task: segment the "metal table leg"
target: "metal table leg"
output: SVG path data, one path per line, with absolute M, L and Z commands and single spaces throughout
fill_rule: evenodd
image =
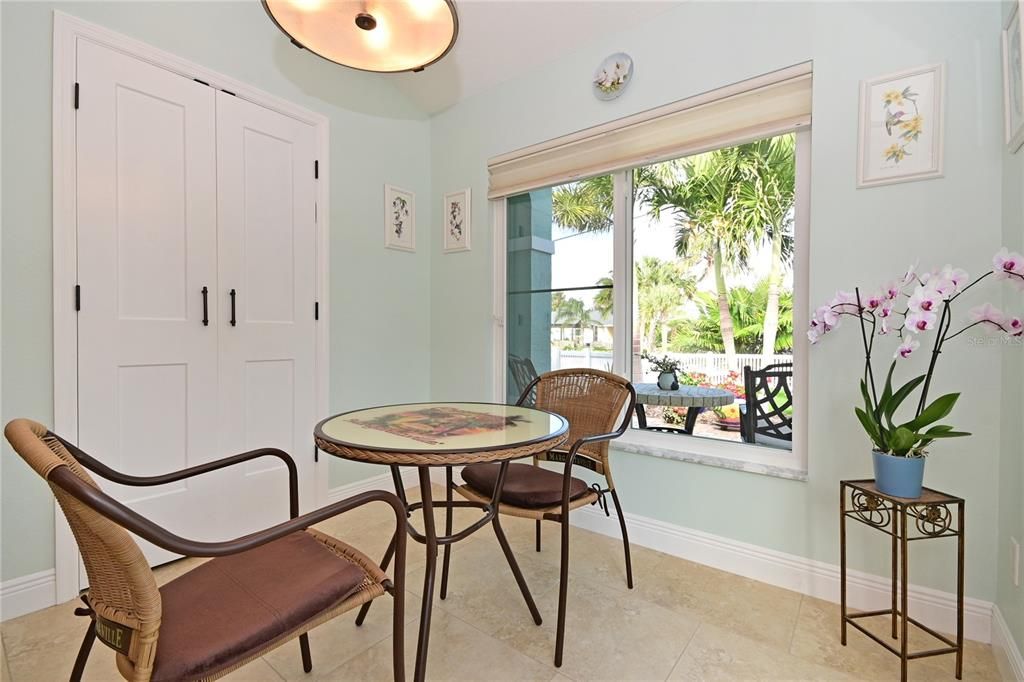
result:
M 414 682 L 423 682 L 425 676 L 430 630 L 438 545 L 434 521 L 432 495 L 429 467 L 421 465 L 418 469 L 424 522 L 424 531 L 426 551 L 426 560 L 418 641 L 414 677 Z

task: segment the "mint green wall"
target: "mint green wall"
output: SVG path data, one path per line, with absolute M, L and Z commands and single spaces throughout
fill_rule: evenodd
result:
M 92 3 L 2 2 L 2 16 L 3 257 L 2 422 L 21 415 L 52 425 L 51 109 L 52 11 L 58 9 L 159 47 L 328 116 L 331 123 L 331 367 L 330 408 L 334 410 L 401 399 L 426 399 L 429 392 L 429 287 L 430 231 L 423 222 L 432 212 L 429 178 L 429 124 L 387 78 L 340 68 L 291 47 L 255 2 L 135 3 Z M 3 443 L 2 461 L 2 557 L 0 579 L 6 580 L 53 567 L 53 508 L 48 489 Z M 421 224 L 416 254 L 383 249 L 383 186 L 386 181 L 416 191 Z M 367 475 L 357 466 L 332 462 L 332 487 Z
M 1007 623 L 1019 649 L 1024 652 L 1024 584 L 1014 587 L 1013 582 L 1010 537 L 1015 538 L 1020 543 L 1024 543 L 1024 348 L 1018 345 L 1005 347 L 1002 351 L 1002 374 L 1004 378 L 1001 400 L 1002 442 L 999 468 L 998 557 L 996 604 Z M 1012 250 L 1024 253 L 1024 149 L 1012 155 L 1007 152 L 1003 153 L 1003 243 Z M 1007 286 L 1005 299 L 1006 309 L 1018 311 L 1024 309 L 1024 296 Z M 1012 7 L 1009 3 L 1004 3 L 1004 17 L 1008 18 Z
M 435 399 L 486 399 L 492 396 L 491 241 L 485 162 L 489 157 L 806 60 L 814 60 L 810 283 L 812 303 L 824 302 L 837 288 L 884 282 L 918 259 L 925 265 L 953 262 L 976 271 L 986 268 L 1001 239 L 1001 99 L 997 3 L 690 3 L 673 7 L 655 19 L 591 42 L 573 53 L 465 101 L 432 120 L 432 184 L 439 193 L 471 185 L 475 198 L 473 252 L 432 259 L 432 392 Z M 850 328 L 813 351 L 810 368 L 810 472 L 806 483 L 622 453 L 614 456 L 615 477 L 627 511 L 832 564 L 838 562 L 837 493 L 839 479 L 871 476 L 869 445 L 851 415 L 857 392 L 859 342 Z M 944 356 L 935 391 L 964 390 L 955 423 L 977 434 L 968 441 L 935 447 L 927 467 L 927 484 L 966 496 L 969 517 L 967 591 L 972 598 L 995 599 L 1001 360 L 997 349 L 962 346 Z M 862 190 L 855 189 L 859 80 L 938 61 L 948 63 L 945 178 Z M 591 95 L 589 80 L 595 66 L 607 54 L 621 50 L 631 54 L 637 67 L 631 89 L 614 102 L 600 102 Z M 955 554 L 941 543 L 921 543 L 913 553 L 914 582 L 949 590 L 954 587 Z M 855 531 L 851 567 L 886 574 L 885 540 Z M 965 301 L 963 312 L 984 296 Z

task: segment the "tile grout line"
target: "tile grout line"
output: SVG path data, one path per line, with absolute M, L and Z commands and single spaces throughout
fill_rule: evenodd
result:
M 692 643 L 700 629 L 705 626 L 703 621 L 698 621 L 697 626 L 691 634 L 683 648 L 670 669 L 668 674 L 665 679 L 667 682 L 679 664 L 689 647 Z
M 800 595 L 800 599 L 797 606 L 796 615 L 794 621 L 793 626 L 786 651 L 788 654 L 793 655 L 793 648 L 795 639 L 795 635 L 798 627 L 804 601 L 807 595 Z

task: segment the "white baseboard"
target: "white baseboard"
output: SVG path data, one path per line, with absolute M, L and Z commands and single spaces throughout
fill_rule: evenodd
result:
M 839 566 L 780 552 L 633 514 L 626 513 L 626 518 L 631 542 L 648 548 L 838 604 L 839 598 Z M 955 632 L 955 595 L 926 587 L 910 585 L 910 612 L 920 621 L 942 632 Z M 888 579 L 861 572 L 849 570 L 847 582 L 848 606 L 859 610 L 886 609 L 892 601 Z M 992 641 L 993 604 L 968 597 L 965 601 L 964 626 L 966 638 L 988 643 Z M 618 521 L 594 507 L 586 507 L 571 515 L 575 526 L 617 538 L 621 537 Z
M 634 514 L 625 513 L 632 543 L 749 578 L 835 603 L 839 603 L 839 566 L 781 552 Z M 910 585 L 910 608 L 915 618 L 941 632 L 955 633 L 956 614 L 954 594 L 922 586 Z M 850 569 L 847 575 L 848 606 L 860 610 L 886 609 L 891 603 L 890 579 Z M 993 642 L 993 603 L 979 599 L 965 598 L 964 629 L 966 638 L 986 643 Z M 616 538 L 621 537 L 616 517 L 608 517 L 596 507 L 585 507 L 571 514 L 572 525 Z M 392 485 L 390 473 L 329 491 L 330 502 L 366 490 L 381 488 L 390 490 Z M 403 469 L 403 482 L 406 487 L 417 485 L 415 469 Z M 430 471 L 434 484 L 444 484 L 444 470 L 439 467 Z
M 1024 656 L 1011 634 L 998 606 L 993 606 L 992 637 L 991 644 L 999 667 L 1001 678 L 1008 680 L 1024 681 Z
M 0 620 L 8 620 L 38 610 L 52 606 L 56 603 L 56 585 L 54 568 L 5 581 L 0 584 Z

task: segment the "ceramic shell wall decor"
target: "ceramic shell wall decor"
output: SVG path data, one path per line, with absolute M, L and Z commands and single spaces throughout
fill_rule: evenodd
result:
M 625 53 L 615 53 L 606 58 L 596 70 L 593 80 L 594 95 L 601 100 L 612 100 L 620 96 L 628 86 L 633 77 L 633 59 Z

